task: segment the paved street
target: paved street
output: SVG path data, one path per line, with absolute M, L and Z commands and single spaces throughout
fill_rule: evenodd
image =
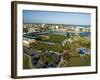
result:
M 33 64 L 33 68 L 46 68 L 53 67 L 57 67 L 61 60 L 61 56 L 53 52 L 48 52 L 48 54 L 46 53 L 46 56 L 47 55 L 53 58 L 53 60 L 49 63 L 45 63 L 45 64 L 40 62 L 40 57 L 41 55 L 45 55 L 44 53 L 41 52 L 40 54 L 36 52 L 32 49 L 31 49 L 24 47 L 23 46 L 24 52 L 28 53 L 29 56 L 30 54 L 31 62 L 32 66 Z

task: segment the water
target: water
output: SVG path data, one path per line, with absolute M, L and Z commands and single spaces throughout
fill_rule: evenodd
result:
M 84 47 L 81 47 L 76 49 L 80 54 L 91 54 L 91 50 Z
M 51 33 L 59 35 L 62 35 L 67 36 L 68 33 L 73 36 L 74 35 L 77 33 L 73 32 L 64 32 L 52 31 Z M 89 37 L 90 39 L 91 33 L 92 32 L 81 32 L 79 33 L 81 37 Z
M 80 36 L 85 37 L 90 37 L 91 36 L 91 32 L 80 32 L 80 34 L 79 32 Z

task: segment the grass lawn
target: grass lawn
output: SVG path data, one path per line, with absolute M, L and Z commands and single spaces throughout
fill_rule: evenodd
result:
M 27 55 L 24 54 L 23 57 L 23 69 L 30 69 L 29 63 L 29 59 Z
M 53 58 L 49 55 L 44 54 L 46 55 L 41 55 L 40 60 L 41 63 L 44 63 L 48 62 L 49 63 L 53 61 Z
M 91 62 L 90 55 L 87 55 L 83 57 L 78 56 L 72 57 L 68 60 L 68 67 L 81 66 L 90 66 L 91 64 Z
M 38 42 L 37 43 L 33 45 L 33 49 L 39 50 L 44 49 L 51 51 L 60 52 L 62 52 L 62 47 L 58 44 L 52 45 L 48 45 Z
M 65 41 L 66 37 L 62 35 L 50 34 L 45 35 L 50 37 L 48 38 L 50 39 L 44 40 L 44 41 L 56 43 L 61 43 L 64 39 Z

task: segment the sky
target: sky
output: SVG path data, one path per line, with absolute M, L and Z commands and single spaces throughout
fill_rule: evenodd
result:
M 64 12 L 50 11 L 41 11 L 27 10 L 23 10 L 23 23 L 43 23 L 47 24 L 45 23 L 50 24 L 66 24 L 81 25 L 90 25 L 91 23 L 91 14 L 87 13 L 83 13 L 69 12 Z

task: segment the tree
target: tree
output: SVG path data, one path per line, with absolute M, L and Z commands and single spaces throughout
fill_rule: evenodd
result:
M 67 33 L 67 38 L 70 38 L 70 33 Z
M 23 28 L 23 32 L 27 33 L 28 31 L 28 29 L 27 28 Z
M 83 30 L 83 28 L 79 28 L 80 32 L 84 31 Z

